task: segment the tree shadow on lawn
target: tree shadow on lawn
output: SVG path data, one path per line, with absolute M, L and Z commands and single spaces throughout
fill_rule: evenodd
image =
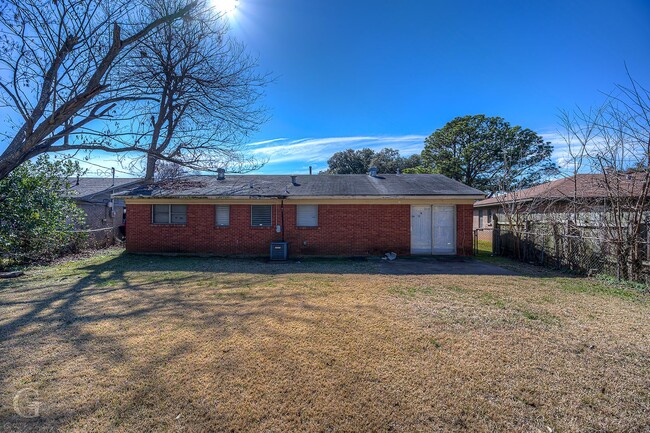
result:
M 450 361 L 433 341 L 410 327 L 414 320 L 395 321 L 372 300 L 379 295 L 370 283 L 346 298 L 335 293 L 348 293 L 348 285 L 382 273 L 376 262 L 312 259 L 302 262 L 274 263 L 253 260 L 188 257 L 165 257 L 122 254 L 99 262 L 92 260 L 27 276 L 23 281 L 0 282 L 0 431 L 84 430 L 89 431 L 142 431 L 199 430 L 279 431 L 284 421 L 295 429 L 301 419 L 315 420 L 311 430 L 324 430 L 348 423 L 347 431 L 380 431 L 396 422 L 421 422 L 418 401 L 422 378 L 446 380 L 431 401 L 445 401 L 454 383 L 462 383 L 464 372 L 447 372 L 447 376 L 435 376 L 436 368 L 414 373 L 410 370 L 424 360 L 439 368 Z M 37 388 L 44 405 L 40 418 L 23 420 L 12 409 L 12 397 L 22 388 Z M 491 393 L 475 382 L 459 403 L 472 405 Z M 518 402 L 502 401 L 514 405 L 521 420 L 533 420 L 538 414 Z M 450 417 L 464 420 L 464 406 L 449 408 Z M 393 374 L 398 372 L 404 382 L 394 383 Z M 529 347 L 537 347 L 537 340 L 532 340 Z
M 38 430 L 47 422 L 48 427 L 64 425 L 85 412 L 89 415 L 107 405 L 127 416 L 129 411 L 137 411 L 143 394 L 157 393 L 170 394 L 170 385 L 155 373 L 176 360 L 193 355 L 196 348 L 195 336 L 200 333 L 202 339 L 212 338 L 216 347 L 233 337 L 253 340 L 259 336 L 259 323 L 268 323 L 263 331 L 268 338 L 284 339 L 282 324 L 292 323 L 312 329 L 321 325 L 317 316 L 336 317 L 348 313 L 352 307 L 312 302 L 319 292 L 311 287 L 312 279 L 304 284 L 289 278 L 280 283 L 291 286 L 285 289 L 275 287 L 274 276 L 297 268 L 301 272 L 339 273 L 347 271 L 362 273 L 358 262 L 332 261 L 308 263 L 271 264 L 257 261 L 217 260 L 211 258 L 157 257 L 121 254 L 102 263 L 69 268 L 44 278 L 35 274 L 22 281 L 0 282 L 0 346 L 3 356 L 0 360 L 0 396 L 3 402 L 0 415 L 0 431 L 19 431 Z M 60 381 L 54 388 L 56 395 L 42 396 L 46 401 L 39 420 L 22 419 L 11 410 L 13 395 L 23 387 L 34 387 Z M 124 382 L 102 384 L 104 392 L 91 402 L 79 402 L 84 393 L 82 384 L 70 385 L 76 381 L 102 381 L 117 376 Z M 143 377 L 154 378 L 133 388 L 129 386 Z M 105 400 L 123 396 L 125 401 L 117 403 Z M 177 338 L 178 333 L 187 334 L 187 341 Z M 151 341 L 159 341 L 160 347 L 151 347 Z M 361 314 L 379 314 L 375 310 Z M 364 309 L 356 304 L 359 314 Z
M 307 257 L 295 258 L 284 261 L 273 261 L 263 258 L 242 258 L 181 255 L 130 254 L 125 252 L 113 260 L 131 267 L 137 266 L 139 271 L 172 272 L 180 271 L 193 272 L 238 273 L 268 275 L 291 274 L 353 274 L 424 275 L 531 276 L 541 278 L 563 276 L 569 276 L 535 266 L 522 264 L 508 260 L 492 261 L 481 260 L 473 257 L 459 256 L 400 256 L 393 262 L 377 256 L 365 257 Z

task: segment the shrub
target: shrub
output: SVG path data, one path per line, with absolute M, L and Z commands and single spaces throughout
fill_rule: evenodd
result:
M 46 260 L 50 260 L 77 247 L 86 235 L 77 231 L 84 223 L 84 212 L 76 206 L 70 195 L 70 177 L 80 174 L 79 164 L 68 160 L 50 160 L 48 156 L 41 156 L 35 161 L 26 161 L 0 182 L 0 255 L 2 259 L 0 266 L 4 265 Z

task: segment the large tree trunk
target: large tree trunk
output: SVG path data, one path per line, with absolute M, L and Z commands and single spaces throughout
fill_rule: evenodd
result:
M 22 163 L 30 158 L 27 154 L 18 150 L 14 150 L 9 148 L 4 151 L 0 157 L 0 179 L 4 179 L 15 169 Z
M 149 154 L 147 157 L 147 161 L 145 175 L 145 180 L 149 181 L 153 181 L 155 172 L 155 167 L 157 159 L 155 156 Z
M 122 52 L 145 37 L 160 25 L 186 16 L 198 3 L 194 1 L 173 12 L 154 20 L 132 35 L 124 39 L 121 38 L 121 26 L 116 22 L 102 24 L 92 31 L 100 31 L 101 27 L 112 26 L 112 38 L 103 57 L 99 58 L 97 47 L 85 45 L 83 41 L 85 20 L 79 28 L 70 28 L 75 34 L 68 37 L 60 48 L 44 54 L 45 59 L 52 58 L 40 84 L 34 84 L 39 95 L 32 109 L 27 108 L 30 102 L 20 100 L 25 94 L 13 94 L 3 95 L 14 100 L 25 121 L 0 157 L 0 179 L 4 178 L 23 162 L 42 153 L 77 149 L 93 150 L 93 146 L 85 145 L 53 146 L 59 141 L 93 121 L 106 115 L 119 102 L 129 98 L 125 95 L 108 98 L 91 105 L 110 85 L 105 79 Z M 72 56 L 89 51 L 92 65 L 79 72 L 87 81 L 83 88 L 76 90 L 59 103 L 55 104 L 57 95 L 56 86 L 57 78 L 67 73 L 61 71 L 62 65 Z M 30 27 L 48 26 L 66 28 L 66 18 L 62 16 L 60 22 L 51 23 L 32 9 Z M 23 81 L 22 72 L 17 66 L 7 74 Z M 24 43 L 29 45 L 29 40 L 20 34 Z M 76 123 L 72 124 L 71 119 L 81 117 Z M 37 73 L 30 77 L 37 81 Z M 7 93 L 7 87 L 3 85 L 3 90 Z M 19 8 L 21 2 L 14 2 Z

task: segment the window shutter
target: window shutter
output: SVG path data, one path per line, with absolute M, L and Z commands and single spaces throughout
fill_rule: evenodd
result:
M 186 205 L 171 205 L 171 224 L 185 224 L 187 221 L 187 216 L 186 211 L 187 213 Z
M 314 227 L 318 226 L 318 205 L 297 205 L 297 210 L 296 225 L 300 227 Z
M 169 224 L 169 205 L 153 205 L 153 222 L 159 224 Z
M 229 226 L 230 206 L 228 205 L 217 205 L 216 208 L 216 226 Z
M 272 205 L 251 205 L 251 225 L 254 226 L 264 227 L 268 227 L 272 225 Z

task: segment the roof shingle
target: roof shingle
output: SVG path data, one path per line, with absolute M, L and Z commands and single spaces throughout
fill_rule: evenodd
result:
M 118 191 L 124 187 L 128 187 L 135 182 L 142 181 L 142 179 L 136 178 L 117 178 L 79 177 L 77 182 L 77 178 L 69 178 L 70 186 L 69 194 L 73 199 L 83 200 L 91 198 L 93 196 L 108 190 L 116 189 Z
M 475 207 L 495 206 L 505 203 L 532 201 L 536 199 L 553 200 L 569 199 L 575 197 L 582 199 L 588 198 L 592 199 L 606 197 L 608 193 L 605 183 L 605 178 L 603 174 L 578 174 L 578 175 L 552 181 L 536 186 L 503 195 L 488 198 L 474 203 Z M 611 184 L 609 188 L 610 193 L 615 193 L 621 196 L 630 196 L 640 193 L 643 180 L 644 173 L 622 173 L 618 176 L 613 176 L 609 178 Z
M 116 196 L 123 197 L 177 197 L 321 197 L 334 196 L 338 197 L 369 196 L 383 197 L 398 196 L 442 196 L 447 195 L 484 196 L 483 192 L 441 175 L 435 174 L 385 174 L 375 177 L 364 175 L 309 175 L 297 176 L 297 183 L 293 186 L 290 175 L 227 175 L 224 180 L 218 180 L 216 176 L 188 176 L 177 180 L 139 186 Z

